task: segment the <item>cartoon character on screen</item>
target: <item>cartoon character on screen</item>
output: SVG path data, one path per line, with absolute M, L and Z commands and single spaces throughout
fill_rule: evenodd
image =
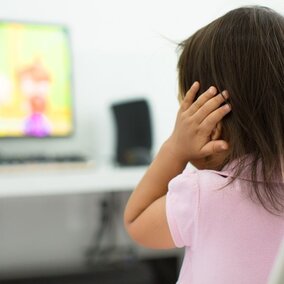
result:
M 28 136 L 38 137 L 42 137 L 49 136 L 51 132 L 51 124 L 45 114 L 47 107 L 47 96 L 49 95 L 51 80 L 51 78 L 48 72 L 39 59 L 35 59 L 33 63 L 20 71 L 19 74 L 20 90 L 27 99 L 29 114 L 25 121 L 24 129 L 24 133 Z

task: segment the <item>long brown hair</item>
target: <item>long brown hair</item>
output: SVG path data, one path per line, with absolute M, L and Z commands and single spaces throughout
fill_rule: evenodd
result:
M 284 185 L 283 181 L 284 165 L 284 17 L 267 7 L 251 6 L 236 9 L 231 11 L 202 28 L 180 44 L 181 54 L 178 62 L 179 82 L 180 94 L 182 98 L 194 81 L 199 81 L 201 86 L 199 95 L 212 85 L 216 86 L 219 91 L 228 90 L 230 96 L 229 100 L 233 110 L 222 121 L 223 128 L 222 132 L 223 138 L 230 143 L 230 151 L 226 164 L 238 159 L 239 163 L 235 169 L 235 177 L 239 176 L 244 170 L 249 171 L 252 184 L 251 196 L 256 196 L 258 201 L 270 212 L 279 212 L 284 210 Z M 250 159 L 249 169 L 246 168 L 248 155 Z M 261 174 L 261 181 L 258 179 Z

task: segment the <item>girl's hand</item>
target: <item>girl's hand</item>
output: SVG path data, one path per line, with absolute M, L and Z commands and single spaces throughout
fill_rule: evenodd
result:
M 190 162 L 198 168 L 214 168 L 214 163 L 220 159 L 220 156 L 228 150 L 229 146 L 227 142 L 223 140 L 212 140 L 212 135 L 218 124 L 226 114 L 230 112 L 231 108 L 229 104 L 221 106 L 228 97 L 227 91 L 217 95 L 217 91 L 215 87 L 211 87 L 205 92 L 193 103 L 194 99 L 200 87 L 198 82 L 195 82 L 187 93 L 181 105 L 177 115 L 176 122 L 173 133 L 165 143 L 169 151 L 171 151 L 173 158 L 183 162 Z
M 187 93 L 185 98 L 182 103 L 178 112 L 175 127 L 173 133 L 163 145 L 155 158 L 140 181 L 130 198 L 125 209 L 124 220 L 126 229 L 131 237 L 137 242 L 147 247 L 154 248 L 173 248 L 175 245 L 170 232 L 166 211 L 166 195 L 168 191 L 168 185 L 171 179 L 181 173 L 184 169 L 187 163 L 190 162 L 198 168 L 214 168 L 216 161 L 215 157 L 224 153 L 228 147 L 227 143 L 219 138 L 217 125 L 230 110 L 230 106 L 228 104 L 221 106 L 224 101 L 223 95 L 216 95 L 217 91 L 215 87 L 212 87 L 201 95 L 195 102 L 193 102 L 199 87 L 199 83 L 195 83 Z M 225 100 L 229 95 L 224 95 Z M 208 164 L 208 156 L 210 160 Z

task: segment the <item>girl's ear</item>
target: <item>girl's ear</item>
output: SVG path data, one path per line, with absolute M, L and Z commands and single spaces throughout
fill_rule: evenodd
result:
M 219 121 L 216 126 L 214 130 L 212 131 L 211 136 L 211 140 L 217 140 L 221 138 L 222 130 L 222 123 L 223 122 Z

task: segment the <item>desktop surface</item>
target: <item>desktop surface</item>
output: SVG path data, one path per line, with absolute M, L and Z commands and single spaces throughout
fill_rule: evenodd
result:
M 143 166 L 131 167 L 116 167 L 111 165 L 97 166 L 91 162 L 86 163 L 73 163 L 72 165 L 56 163 L 49 166 L 45 164 L 35 164 L 30 166 L 22 165 L 16 165 L 0 166 L 0 198 L 22 197 L 35 196 L 62 195 L 71 194 L 82 194 L 100 192 L 132 191 L 138 183 L 146 171 L 147 167 Z

